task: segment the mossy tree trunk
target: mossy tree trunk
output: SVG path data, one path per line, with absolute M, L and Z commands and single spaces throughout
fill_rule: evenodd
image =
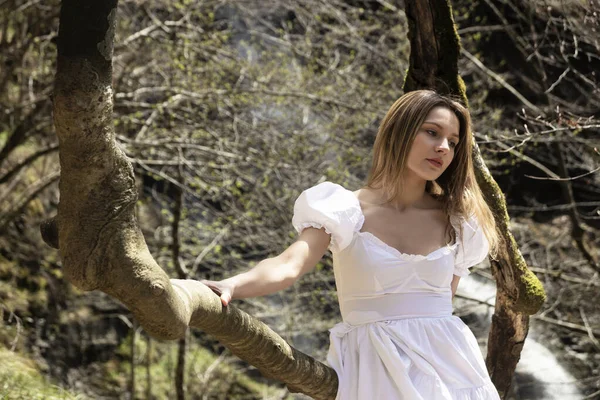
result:
M 502 398 L 507 396 L 528 330 L 529 316 L 538 311 L 545 300 L 545 293 L 541 284 L 537 278 L 528 268 L 509 229 L 509 219 L 504 196 L 485 165 L 477 146 L 474 142 L 473 156 L 477 180 L 494 215 L 503 243 L 498 260 L 491 260 L 492 271 L 497 283 L 496 305 L 489 337 L 486 363 L 492 379 Z M 460 41 L 453 21 L 451 5 L 448 0 L 412 0 L 405 3 L 405 9 L 409 23 L 409 36 L 411 43 L 410 67 L 405 80 L 405 91 L 421 89 L 434 89 L 440 93 L 458 96 L 468 105 L 465 86 L 458 72 L 458 60 L 460 53 Z
M 292 391 L 299 391 L 317 399 L 333 399 L 337 390 L 337 376 L 333 370 L 289 346 L 283 339 L 265 325 L 233 306 L 224 308 L 211 290 L 197 281 L 187 280 L 170 280 L 150 254 L 135 217 L 137 193 L 132 166 L 116 144 L 113 126 L 112 58 L 117 0 L 63 0 L 61 8 L 54 99 L 54 123 L 59 142 L 61 174 L 60 181 L 60 201 L 57 217 L 42 226 L 44 239 L 49 243 L 59 247 L 65 277 L 81 290 L 100 290 L 121 301 L 148 333 L 159 339 L 182 339 L 188 327 L 195 327 L 213 335 L 235 354 L 255 366 L 265 375 L 284 382 Z

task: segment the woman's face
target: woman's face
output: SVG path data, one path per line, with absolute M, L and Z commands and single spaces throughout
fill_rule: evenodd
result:
M 454 112 L 447 108 L 439 106 L 432 109 L 419 129 L 411 147 L 407 160 L 407 170 L 425 180 L 430 181 L 437 179 L 446 169 L 450 164 L 453 159 L 455 148 L 459 141 L 459 134 L 460 126 L 459 121 Z

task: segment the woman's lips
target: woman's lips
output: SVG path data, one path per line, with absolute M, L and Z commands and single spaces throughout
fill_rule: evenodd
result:
M 428 162 L 434 166 L 438 168 L 442 167 L 442 162 L 438 160 L 432 159 L 427 159 Z

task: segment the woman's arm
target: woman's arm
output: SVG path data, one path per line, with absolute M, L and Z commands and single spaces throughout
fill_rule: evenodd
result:
M 330 237 L 324 229 L 306 228 L 302 232 L 297 241 L 290 246 L 278 256 L 261 261 L 253 269 L 221 281 L 201 281 L 220 296 L 222 302 L 225 306 L 233 299 L 253 297 L 274 293 L 290 286 L 300 277 L 314 268 L 326 251 L 330 241 Z
M 451 283 L 452 298 L 454 297 L 460 280 L 460 276 L 454 275 Z

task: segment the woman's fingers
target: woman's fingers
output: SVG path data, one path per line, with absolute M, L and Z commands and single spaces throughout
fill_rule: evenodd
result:
M 200 281 L 200 282 L 205 285 L 207 286 L 214 292 L 218 295 L 221 295 L 221 290 L 217 281 L 203 280 Z
M 221 301 L 224 306 L 226 306 L 230 303 L 232 296 L 231 289 L 224 285 L 220 282 L 216 281 L 204 280 L 200 281 L 207 286 L 215 293 L 219 296 Z
M 223 305 L 223 306 L 227 306 L 231 300 L 231 294 L 229 291 L 225 291 L 221 294 L 220 298 Z

